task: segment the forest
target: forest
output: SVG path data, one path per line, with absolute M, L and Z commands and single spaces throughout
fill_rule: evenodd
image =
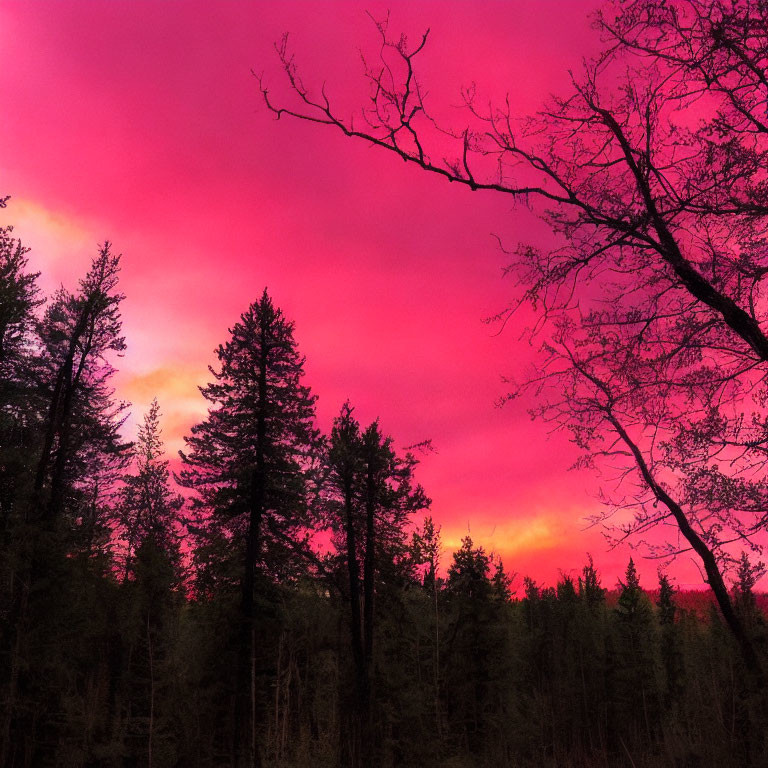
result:
M 418 463 L 431 441 L 402 447 L 381 421 L 359 422 L 354 401 L 342 402 L 327 434 L 320 429 L 298 328 L 267 289 L 233 312 L 199 392 L 204 414 L 187 432 L 178 460 L 163 449 L 163 402 L 153 401 L 134 436 L 126 433 L 130 404 L 120 399 L 114 378 L 131 345 L 123 330 L 122 255 L 105 240 L 77 284 L 44 293 L 36 254 L 9 224 L 0 228 L 0 768 L 135 766 L 522 768 L 768 766 L 768 630 L 765 595 L 758 590 L 768 522 L 767 260 L 765 226 L 768 215 L 768 10 L 753 0 L 614 0 L 592 17 L 604 48 L 571 76 L 571 93 L 553 98 L 534 116 L 518 116 L 508 101 L 487 104 L 474 84 L 461 90 L 464 124 L 445 125 L 434 115 L 419 69 L 430 31 L 411 41 L 374 18 L 374 53 L 362 53 L 367 101 L 352 115 L 306 77 L 286 36 L 274 46 L 282 85 L 255 74 L 264 117 L 336 132 L 469 193 L 503 196 L 512 204 L 534 207 L 555 240 L 499 246 L 514 284 L 513 299 L 492 321 L 521 331 L 538 350 L 537 365 L 506 380 L 505 402 L 525 399 L 542 429 L 564 431 L 581 451 L 575 467 L 601 478 L 601 506 L 589 523 L 605 529 L 610 545 L 626 553 L 627 567 L 618 584 L 602 583 L 599 558 L 564 564 L 556 584 L 539 584 L 467 536 L 454 552 L 442 545 L 439 515 L 418 479 Z M 678 591 L 670 568 L 681 555 L 696 560 L 703 580 L 700 594 Z M 657 583 L 641 583 L 636 563 L 641 556 L 659 562 Z M 13 219 L 14 199 L 5 196 L 0 205 Z
M 209 404 L 208 418 L 192 427 L 179 474 L 173 478 L 163 449 L 160 406 L 154 401 L 131 443 L 120 434 L 127 404 L 117 401 L 111 383 L 114 358 L 125 350 L 120 318 L 119 259 L 106 242 L 74 292 L 63 288 L 43 302 L 24 247 L 6 227 L 0 249 L 2 304 L 2 448 L 2 757 L 4 766 L 317 766 L 759 765 L 766 756 L 765 690 L 757 687 L 714 603 L 699 599 L 686 608 L 664 572 L 649 591 L 641 586 L 632 558 L 616 590 L 605 589 L 591 557 L 576 578 L 566 574 L 554 587 L 514 578 L 500 560 L 466 537 L 457 552 L 444 553 L 438 524 L 426 513 L 430 501 L 415 479 L 415 449 L 401 453 L 378 422 L 361 426 L 350 403 L 343 404 L 329 436 L 319 433 L 293 325 L 265 292 L 242 315 L 218 349 L 209 384 L 200 391 Z M 742 556 L 732 591 L 732 606 L 763 655 L 768 631 L 749 558 Z

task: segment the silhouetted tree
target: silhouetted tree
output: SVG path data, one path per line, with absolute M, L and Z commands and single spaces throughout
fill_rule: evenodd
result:
M 422 580 L 422 584 L 425 590 L 430 591 L 433 602 L 434 623 L 433 640 L 432 679 L 434 690 L 435 726 L 439 740 L 442 736 L 442 722 L 440 696 L 440 606 L 439 592 L 443 581 L 437 576 L 442 548 L 440 527 L 435 525 L 432 515 L 427 515 L 424 519 L 421 529 L 415 530 L 412 535 L 412 557 L 417 567 L 426 567 Z
M 256 687 L 257 651 L 264 644 L 256 611 L 257 573 L 263 580 L 279 574 L 282 567 L 278 554 L 285 553 L 291 542 L 303 539 L 309 520 L 308 473 L 319 438 L 314 423 L 314 396 L 303 382 L 304 362 L 293 335 L 294 326 L 273 303 L 266 290 L 260 299 L 251 304 L 231 330 L 231 338 L 217 349 L 218 369 L 209 368 L 215 380 L 200 390 L 210 406 L 206 420 L 194 426 L 186 442 L 189 449 L 181 454 L 185 467 L 180 474 L 182 483 L 196 491 L 193 507 L 208 518 L 201 530 L 208 541 L 217 540 L 228 549 L 222 554 L 241 563 L 229 572 L 240 582 L 241 602 L 240 658 L 237 683 L 234 759 L 236 765 L 260 765 L 259 722 Z
M 512 595 L 511 585 L 514 577 L 506 573 L 504 566 L 503 561 L 500 557 L 492 558 L 494 565 L 494 572 L 492 577 L 493 593 L 494 596 L 504 602 L 510 602 Z M 572 587 L 572 582 L 568 582 L 570 583 Z
M 682 689 L 684 669 L 680 636 L 676 622 L 678 610 L 675 600 L 675 590 L 667 575 L 659 570 L 659 595 L 656 603 L 658 610 L 658 617 L 661 633 L 661 652 L 665 684 L 665 701 L 667 709 L 679 698 Z
M 768 158 L 766 64 L 768 30 L 761 4 L 711 0 L 659 4 L 648 0 L 608 3 L 594 18 L 606 41 L 605 50 L 573 77 L 569 94 L 552 99 L 538 114 L 520 121 L 508 102 L 486 104 L 474 85 L 462 89 L 467 124 L 448 128 L 438 125 L 429 112 L 417 65 L 429 32 L 410 42 L 405 35 L 391 35 L 387 20 L 375 23 L 379 34 L 378 56 L 362 59 L 372 97 L 356 116 L 344 117 L 322 88 L 318 95 L 303 80 L 284 37 L 276 49 L 289 83 L 289 97 L 276 101 L 262 78 L 259 82 L 267 108 L 275 114 L 328 125 L 470 190 L 482 190 L 540 204 L 557 241 L 545 250 L 525 243 L 510 253 L 509 271 L 518 281 L 519 295 L 498 317 L 504 320 L 528 301 L 553 334 L 543 345 L 544 362 L 537 367 L 553 385 L 543 414 L 573 431 L 575 441 L 586 450 L 585 465 L 618 460 L 642 490 L 618 493 L 606 517 L 632 500 L 637 517 L 619 530 L 619 537 L 674 525 L 701 563 L 728 627 L 741 648 L 746 665 L 762 680 L 762 664 L 734 611 L 722 573 L 726 542 L 745 539 L 759 547 L 768 520 L 761 472 L 767 459 L 763 383 L 768 353 L 763 226 L 768 215 L 768 194 L 761 174 Z M 662 546 L 670 559 L 681 551 L 674 534 Z M 534 387 L 540 390 L 545 380 L 533 373 Z
M 588 555 L 588 563 L 583 567 L 581 576 L 579 578 L 579 595 L 588 605 L 593 606 L 602 603 L 605 599 L 605 589 L 601 586 L 598 573 L 594 565 L 592 556 Z
M 447 647 L 444 652 L 445 666 L 443 674 L 446 703 L 446 732 L 450 731 L 453 744 L 457 743 L 480 760 L 487 759 L 491 744 L 503 744 L 509 740 L 502 723 L 506 715 L 502 706 L 500 712 L 495 710 L 505 699 L 501 692 L 510 682 L 504 657 L 509 652 L 504 631 L 500 631 L 505 603 L 499 600 L 490 572 L 492 559 L 483 547 L 476 545 L 468 534 L 462 541 L 461 546 L 453 555 L 446 582 L 448 622 L 445 634 Z
M 2 728 L 0 735 L 0 765 L 4 764 L 10 739 L 11 713 L 16 698 L 19 644 L 15 626 L 21 606 L 18 578 L 28 567 L 24 527 L 25 515 L 32 488 L 32 474 L 29 468 L 34 463 L 39 446 L 39 425 L 41 417 L 41 406 L 32 372 L 35 349 L 35 310 L 43 302 L 36 284 L 39 273 L 29 271 L 26 248 L 13 236 L 11 227 L 0 228 L 0 586 L 0 641 L 4 659 L 0 676 L 3 691 Z M 2 198 L 0 207 L 5 207 L 6 198 Z
M 615 680 L 617 689 L 618 706 L 617 713 L 622 727 L 645 728 L 649 739 L 653 739 L 660 715 L 653 652 L 655 642 L 651 602 L 640 586 L 639 578 L 632 558 L 630 558 L 625 574 L 625 580 L 618 583 L 620 588 L 616 609 L 618 636 Z
M 159 405 L 155 397 L 138 430 L 138 437 L 133 453 L 134 473 L 123 476 L 123 487 L 120 493 L 118 510 L 124 543 L 124 577 L 128 577 L 133 567 L 133 560 L 138 550 L 146 543 L 156 549 L 173 564 L 178 564 L 179 556 L 177 523 L 184 499 L 170 487 L 169 461 L 163 457 L 163 444 L 161 436 Z
M 30 350 L 34 325 L 34 310 L 43 302 L 36 282 L 40 273 L 28 271 L 28 250 L 13 234 L 13 227 L 0 227 L 0 384 L 2 388 L 2 402 L 6 408 L 11 399 L 11 387 L 19 376 L 18 367 Z
M 25 502 L 29 496 L 31 480 L 29 469 L 38 446 L 38 433 L 41 404 L 32 374 L 35 351 L 35 311 L 43 302 L 37 284 L 39 274 L 28 270 L 27 250 L 12 234 L 12 227 L 0 228 L 0 550 L 5 556 L 1 558 L 4 566 L 13 568 L 14 557 L 9 549 L 9 535 L 23 519 Z
M 127 458 L 120 432 L 125 405 L 114 400 L 111 358 L 124 350 L 119 306 L 124 296 L 117 291 L 120 258 L 111 254 L 109 243 L 103 244 L 75 294 L 61 288 L 50 301 L 43 318 L 36 325 L 34 365 L 30 365 L 39 411 L 39 433 L 34 443 L 39 452 L 30 466 L 30 488 L 24 499 L 24 514 L 13 545 L 17 569 L 9 612 L 8 657 L 10 670 L 3 724 L 2 754 L 0 760 L 46 761 L 52 759 L 61 723 L 56 717 L 64 690 L 59 683 L 69 670 L 62 655 L 73 626 L 66 608 L 76 588 L 89 588 L 108 572 L 108 523 L 112 488 Z M 4 750 L 15 742 L 15 756 Z
M 363 431 L 354 417 L 351 405 L 347 402 L 334 422 L 327 453 L 328 474 L 326 496 L 327 516 L 347 572 L 350 635 L 355 671 L 355 699 L 353 723 L 349 733 L 349 760 L 351 765 L 368 764 L 373 758 L 376 748 L 372 727 L 372 688 L 374 680 L 374 641 L 376 630 L 376 602 L 382 583 L 395 578 L 398 567 L 409 562 L 406 527 L 412 514 L 428 505 L 429 501 L 420 486 L 412 484 L 416 459 L 409 453 L 402 459 L 394 451 L 391 438 L 383 436 L 376 421 Z
M 69 479 L 79 474 L 77 462 L 83 460 L 99 463 L 105 471 L 114 455 L 126 451 L 119 434 L 125 406 L 115 402 L 110 380 L 114 372 L 108 356 L 123 354 L 125 342 L 121 334 L 120 302 L 125 298 L 117 289 L 120 256 L 112 256 L 110 243 L 105 242 L 80 285 L 78 293 L 71 293 L 62 288 L 53 296 L 38 330 L 43 350 L 40 364 L 48 405 L 43 446 L 35 476 L 36 507 L 31 514 L 51 524 L 64 509 L 68 496 L 78 483 Z M 97 450 L 87 457 L 82 454 L 95 446 Z

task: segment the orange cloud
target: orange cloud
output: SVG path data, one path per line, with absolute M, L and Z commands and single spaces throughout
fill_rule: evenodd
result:
M 199 393 L 198 386 L 203 383 L 200 369 L 188 367 L 175 366 L 157 368 L 145 373 L 138 374 L 120 373 L 118 381 L 119 396 L 130 402 L 133 407 L 127 430 L 131 434 L 135 434 L 136 425 L 141 421 L 153 398 L 157 398 L 160 405 L 163 433 L 167 452 L 172 456 L 184 446 L 183 435 L 187 433 L 191 425 L 206 414 L 206 402 Z

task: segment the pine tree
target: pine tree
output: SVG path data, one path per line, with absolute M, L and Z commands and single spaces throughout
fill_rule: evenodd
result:
M 197 492 L 192 505 L 202 516 L 197 529 L 203 546 L 213 544 L 213 561 L 225 583 L 239 581 L 241 623 L 234 755 L 237 765 L 259 765 L 256 682 L 259 623 L 255 614 L 257 575 L 262 579 L 278 576 L 286 567 L 285 556 L 304 535 L 309 522 L 308 475 L 319 440 L 315 424 L 315 398 L 303 381 L 305 358 L 299 353 L 294 336 L 294 323 L 287 320 L 266 292 L 246 310 L 230 332 L 230 339 L 216 350 L 218 369 L 209 368 L 215 380 L 200 390 L 210 405 L 207 419 L 193 427 L 191 436 L 186 438 L 188 450 L 181 454 L 185 467 L 180 476 L 181 482 Z M 227 548 L 216 556 L 217 544 Z
M 363 487 L 363 443 L 359 424 L 353 415 L 353 408 L 347 400 L 343 405 L 339 416 L 334 420 L 326 457 L 327 477 L 324 490 L 326 515 L 334 537 L 334 543 L 342 561 L 346 566 L 346 575 L 349 631 L 354 671 L 353 694 L 344 706 L 350 713 L 347 760 L 351 766 L 358 766 L 362 760 L 363 730 L 366 726 L 368 712 L 362 712 L 369 693 L 369 681 L 362 616 L 363 597 L 361 593 L 361 555 L 365 550 L 365 529 L 360 510 Z
M 125 404 L 115 401 L 110 381 L 115 371 L 110 361 L 111 356 L 123 354 L 125 342 L 121 332 L 120 304 L 125 296 L 117 290 L 121 256 L 112 256 L 110 243 L 105 242 L 80 285 L 78 292 L 72 293 L 62 288 L 53 296 L 38 329 L 42 350 L 38 375 L 44 383 L 47 414 L 45 421 L 43 446 L 37 463 L 34 485 L 35 495 L 32 516 L 51 526 L 67 508 L 78 503 L 77 494 L 103 474 L 102 488 L 108 488 L 127 459 L 127 445 L 122 441 L 119 431 L 124 419 Z
M 737 610 L 741 615 L 742 619 L 747 627 L 753 627 L 756 616 L 756 599 L 754 593 L 754 588 L 761 565 L 755 566 L 751 563 L 746 552 L 742 551 L 736 572 L 736 579 L 733 587 L 734 603 Z
M 494 564 L 494 573 L 492 579 L 492 592 L 494 597 L 506 603 L 512 599 L 512 591 L 511 587 L 514 576 L 509 575 L 504 568 L 503 560 L 499 557 L 495 557 L 491 559 Z
M 13 387 L 19 383 L 20 366 L 29 352 L 34 326 L 34 310 L 44 302 L 36 285 L 40 273 L 28 271 L 28 249 L 17 239 L 13 237 L 13 227 L 0 227 L 0 401 L 5 411 L 13 398 Z
M 27 250 L 13 236 L 11 227 L 0 228 L 0 615 L 4 619 L 0 623 L 0 698 L 3 702 L 0 714 L 0 765 L 4 764 L 11 736 L 12 711 L 15 705 L 18 687 L 20 641 L 17 623 L 23 610 L 19 573 L 23 577 L 28 568 L 29 555 L 26 543 L 29 537 L 25 527 L 25 519 L 32 493 L 32 467 L 39 449 L 39 429 L 42 407 L 33 375 L 35 310 L 42 302 L 36 282 L 39 274 L 28 270 Z M 0 198 L 0 208 L 4 208 L 7 198 Z
M 667 626 L 674 623 L 677 611 L 677 607 L 674 601 L 675 589 L 671 583 L 667 575 L 660 570 L 658 574 L 659 580 L 659 597 L 656 604 L 659 610 L 659 623 L 663 626 Z
M 469 534 L 462 539 L 461 547 L 453 554 L 453 561 L 449 567 L 446 586 L 450 616 L 449 632 L 449 652 L 445 658 L 445 694 L 447 701 L 448 728 L 460 739 L 466 741 L 470 753 L 480 756 L 484 753 L 487 734 L 487 709 L 496 649 L 492 629 L 498 603 L 492 600 L 493 585 L 489 576 L 491 559 L 483 547 L 475 545 Z
M 432 591 L 436 588 L 438 579 L 437 573 L 442 549 L 440 533 L 440 526 L 435 524 L 432 516 L 427 515 L 424 519 L 421 529 L 415 530 L 412 535 L 411 549 L 414 562 L 418 567 L 426 566 L 421 579 L 425 589 Z
M 600 583 L 599 575 L 594 565 L 592 556 L 587 554 L 588 562 L 583 568 L 578 582 L 580 598 L 585 601 L 590 608 L 594 609 L 599 605 L 603 603 L 605 599 L 605 590 Z
M 164 458 L 158 401 L 154 398 L 138 430 L 138 438 L 133 449 L 133 472 L 124 477 L 118 505 L 118 516 L 123 554 L 121 595 L 126 609 L 120 613 L 119 635 L 111 640 L 123 663 L 120 673 L 118 714 L 121 749 L 140 764 L 167 764 L 173 752 L 172 740 L 167 733 L 171 714 L 168 704 L 168 692 L 171 687 L 170 663 L 175 615 L 180 597 L 177 590 L 181 583 L 178 522 L 184 499 L 170 488 L 169 462 Z
M 326 456 L 327 474 L 325 493 L 326 514 L 338 552 L 346 567 L 351 646 L 355 669 L 354 713 L 348 758 L 351 765 L 371 762 L 375 748 L 371 733 L 372 715 L 371 711 L 376 623 L 376 604 L 383 584 L 394 585 L 400 577 L 403 568 L 410 569 L 406 529 L 411 515 L 430 504 L 422 488 L 412 482 L 417 461 L 410 453 L 401 458 L 394 450 L 392 438 L 382 434 L 377 420 L 363 431 L 354 416 L 352 406 L 346 401 L 334 423 Z
M 482 546 L 475 546 L 471 536 L 467 535 L 462 540 L 460 549 L 453 554 L 453 561 L 448 570 L 447 589 L 454 593 L 459 593 L 470 599 L 487 599 L 491 592 L 491 584 L 489 577 L 491 559 Z
M 636 735 L 639 729 L 645 729 L 648 738 L 652 739 L 659 718 L 658 692 L 653 659 L 653 651 L 655 644 L 652 609 L 649 599 L 641 587 L 636 567 L 631 556 L 625 572 L 625 581 L 619 581 L 620 592 L 615 610 L 618 632 L 617 665 L 617 691 L 620 717 L 617 721 L 617 728 L 629 727 L 633 737 L 640 738 Z
M 110 360 L 126 348 L 121 332 L 120 303 L 124 297 L 117 290 L 120 256 L 112 256 L 109 243 L 103 244 L 75 294 L 61 288 L 50 301 L 43 318 L 36 323 L 36 353 L 30 374 L 37 390 L 39 436 L 35 442 L 37 455 L 31 464 L 29 493 L 25 495 L 20 531 L 14 544 L 19 573 L 14 583 L 8 626 L 9 692 L 1 730 L 23 748 L 23 759 L 34 763 L 50 761 L 61 723 L 58 714 L 65 688 L 57 683 L 67 672 L 66 645 L 75 625 L 69 608 L 82 592 L 95 592 L 108 570 L 108 525 L 113 487 L 127 458 L 120 432 L 125 405 L 115 401 L 110 381 L 114 371 Z M 45 703 L 32 719 L 23 715 L 34 699 Z M 37 736 L 44 732 L 49 736 L 42 747 Z
M 15 555 L 9 548 L 10 540 L 19 524 L 23 522 L 24 506 L 30 495 L 32 478 L 30 468 L 40 447 L 38 435 L 42 405 L 32 372 L 35 353 L 35 311 L 43 302 L 36 284 L 39 274 L 28 270 L 27 248 L 12 236 L 13 227 L 0 227 L 0 570 L 16 568 Z M 9 571 L 0 578 L 0 584 L 14 583 Z M 6 605 L 11 596 L 0 591 L 0 605 Z
M 440 605 L 439 594 L 442 581 L 438 576 L 438 570 L 442 548 L 440 527 L 436 526 L 431 515 L 426 515 L 421 529 L 413 532 L 411 546 L 413 562 L 418 566 L 426 566 L 422 581 L 423 588 L 431 593 L 434 621 L 432 636 L 433 646 L 431 662 L 434 703 L 435 727 L 439 739 L 442 739 L 442 716 L 440 700 Z
M 656 603 L 658 610 L 658 619 L 661 631 L 661 655 L 665 679 L 664 698 L 667 709 L 679 698 L 683 687 L 684 666 L 680 635 L 676 623 L 676 618 L 678 610 L 675 601 L 675 589 L 666 574 L 659 570 L 659 596 Z
M 629 621 L 636 615 L 640 609 L 642 598 L 644 593 L 640 586 L 639 577 L 633 559 L 630 557 L 625 573 L 625 582 L 619 582 L 620 592 L 616 610 L 620 617 Z
M 124 476 L 118 509 L 124 544 L 124 578 L 128 577 L 133 567 L 133 559 L 143 544 L 151 545 L 173 565 L 177 565 L 179 558 L 177 525 L 179 513 L 183 505 L 183 498 L 170 488 L 169 461 L 163 457 L 163 447 L 159 417 L 159 405 L 155 397 L 138 430 L 138 438 L 133 451 L 134 473 Z

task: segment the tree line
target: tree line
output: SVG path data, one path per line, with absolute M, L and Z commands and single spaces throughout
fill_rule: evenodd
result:
M 767 758 L 764 698 L 721 613 L 680 609 L 673 587 L 663 573 L 656 593 L 643 591 L 632 560 L 616 593 L 608 595 L 590 558 L 576 578 L 565 574 L 554 588 L 525 579 L 515 597 L 503 563 L 467 537 L 457 551 L 445 556 L 438 526 L 428 514 L 429 500 L 415 479 L 416 455 L 398 450 L 378 421 L 362 425 L 347 401 L 326 436 L 315 425 L 315 396 L 306 382 L 294 326 L 265 290 L 242 314 L 218 349 L 203 394 L 208 416 L 191 428 L 176 477 L 163 450 L 160 406 L 154 400 L 132 442 L 122 436 L 128 405 L 118 400 L 112 384 L 115 360 L 127 349 L 121 328 L 120 257 L 104 242 L 77 287 L 42 296 L 25 248 L 7 226 L 0 234 L 0 766 L 14 768 L 37 766 L 326 766 L 758 765 Z M 744 554 L 730 599 L 756 653 L 765 656 L 765 619 L 754 598 L 755 569 Z
M 768 686 L 762 657 L 733 602 L 727 583 L 746 551 L 759 569 L 768 538 L 768 422 L 766 388 L 768 296 L 766 292 L 768 199 L 765 171 L 768 160 L 768 16 L 765 3 L 743 0 L 606 0 L 590 18 L 603 48 L 569 72 L 569 88 L 548 98 L 535 114 L 516 114 L 511 97 L 487 95 L 477 83 L 459 86 L 462 107 L 447 125 L 435 118 L 420 63 L 428 53 L 429 29 L 414 38 L 392 29 L 390 16 L 374 20 L 376 44 L 362 47 L 363 78 L 369 90 L 356 110 L 340 109 L 330 86 L 305 77 L 286 35 L 275 47 L 285 85 L 275 88 L 268 77 L 256 75 L 265 107 L 275 118 L 305 121 L 374 147 L 465 192 L 501 195 L 511 202 L 531 206 L 551 230 L 543 241 L 508 246 L 502 236 L 497 239 L 517 291 L 493 319 L 503 327 L 523 305 L 533 312 L 528 334 L 540 353 L 531 371 L 512 371 L 507 398 L 534 397 L 533 416 L 569 434 L 581 453 L 577 466 L 602 474 L 603 507 L 593 518 L 618 544 L 630 539 L 652 557 L 667 561 L 688 552 L 698 564 L 758 689 Z

